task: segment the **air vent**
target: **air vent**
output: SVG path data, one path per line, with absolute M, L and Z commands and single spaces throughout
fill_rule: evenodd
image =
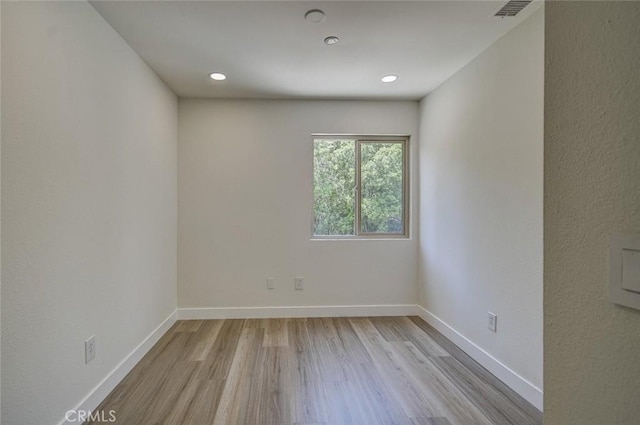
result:
M 528 5 L 533 1 L 531 0 L 512 0 L 507 2 L 504 6 L 495 13 L 494 16 L 501 17 L 514 17 L 519 13 Z

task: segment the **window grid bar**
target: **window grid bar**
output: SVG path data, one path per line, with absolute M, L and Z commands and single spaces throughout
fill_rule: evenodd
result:
M 361 204 L 362 200 L 361 195 L 361 141 L 357 138 L 354 145 L 356 150 L 355 155 L 356 162 L 355 166 L 356 174 L 356 193 L 354 198 L 355 200 L 355 236 L 361 236 Z

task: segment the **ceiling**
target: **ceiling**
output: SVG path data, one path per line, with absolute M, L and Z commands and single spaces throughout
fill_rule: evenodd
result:
M 92 1 L 92 5 L 138 54 L 180 97 L 217 98 L 321 98 L 344 99 L 421 99 L 539 7 L 541 3 L 531 3 L 515 18 L 498 18 L 491 15 L 506 2 L 501 1 L 224 1 Z M 317 25 L 304 20 L 305 11 L 318 8 L 325 12 L 326 19 Z M 227 80 L 220 82 L 212 81 L 207 75 L 215 71 L 227 74 Z M 340 43 L 330 46 L 323 44 L 324 37 L 338 35 Z M 380 77 L 395 73 L 399 78 L 395 83 L 381 83 Z

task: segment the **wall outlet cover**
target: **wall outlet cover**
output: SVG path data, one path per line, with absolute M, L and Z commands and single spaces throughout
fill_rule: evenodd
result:
M 488 312 L 488 329 L 492 331 L 493 332 L 497 332 L 497 315 L 491 312 Z
M 609 265 L 609 287 L 610 299 L 613 303 L 640 310 L 640 234 L 636 233 L 615 233 L 610 236 Z
M 95 357 L 96 353 L 96 349 L 95 336 L 91 336 L 89 339 L 85 340 L 85 363 L 87 364 L 92 361 Z

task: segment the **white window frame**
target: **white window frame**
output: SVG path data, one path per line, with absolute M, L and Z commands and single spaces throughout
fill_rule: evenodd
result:
M 325 133 L 313 133 L 311 139 L 312 150 L 311 161 L 312 165 L 311 216 L 311 240 L 343 240 L 366 239 L 410 239 L 410 172 L 409 168 L 410 160 L 410 135 L 387 134 L 347 134 Z M 313 176 L 315 166 L 313 152 L 315 139 L 332 140 L 355 140 L 355 177 L 356 185 L 354 189 L 355 193 L 355 219 L 355 235 L 314 235 L 314 205 L 315 207 Z M 402 207 L 403 225 L 403 231 L 399 233 L 374 233 L 361 231 L 361 157 L 361 143 L 384 143 L 401 143 L 403 150 L 403 203 Z

